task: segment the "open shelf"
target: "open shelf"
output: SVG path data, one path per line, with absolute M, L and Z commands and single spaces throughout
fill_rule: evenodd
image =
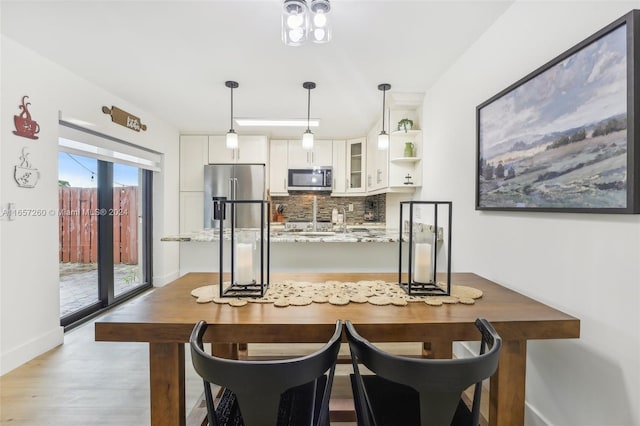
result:
M 422 160 L 418 157 L 397 157 L 389 160 L 390 162 L 395 163 L 415 163 L 420 161 Z
M 395 130 L 391 132 L 391 135 L 394 136 L 403 136 L 416 135 L 421 133 L 421 130 L 415 129 L 411 129 L 413 130 L 407 130 L 406 132 L 403 130 Z

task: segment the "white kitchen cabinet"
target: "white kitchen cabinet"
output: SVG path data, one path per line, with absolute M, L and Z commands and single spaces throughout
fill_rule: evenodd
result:
M 203 191 L 204 187 L 204 166 L 208 160 L 208 137 L 205 135 L 182 135 L 180 138 L 180 167 L 179 171 L 180 181 L 180 191 Z
M 382 150 L 378 149 L 378 145 L 377 138 L 381 128 L 376 126 L 369 133 L 367 141 L 367 193 L 371 193 L 375 194 L 384 192 L 388 184 L 388 150 Z
M 346 189 L 347 187 L 346 160 L 346 140 L 333 140 L 332 144 L 333 146 L 332 173 L 333 177 L 332 192 L 331 196 L 343 196 L 347 195 Z
M 289 140 L 288 147 L 288 168 L 328 167 L 332 165 L 332 140 L 315 140 L 313 149 L 309 150 L 303 149 L 301 140 Z
M 234 149 L 230 149 L 226 147 L 226 135 L 217 136 L 209 136 L 209 146 L 208 163 L 259 163 L 266 164 L 268 155 L 268 145 L 266 136 L 258 135 L 238 135 L 238 148 Z
M 180 218 L 180 234 L 203 230 L 204 226 L 204 191 L 180 192 L 179 198 L 180 208 L 179 216 Z
M 288 140 L 271 140 L 269 143 L 269 188 L 271 196 L 287 196 L 288 160 Z
M 422 138 L 422 133 L 418 125 L 418 111 L 414 108 L 395 107 L 390 109 L 388 118 L 390 141 L 388 150 L 377 150 L 377 137 L 381 129 L 381 118 L 370 131 L 367 146 L 367 194 L 371 195 L 390 192 L 403 192 L 410 193 L 422 186 L 422 164 L 421 160 L 423 143 Z M 405 117 L 413 120 L 414 125 L 412 129 L 405 132 L 404 129 L 398 129 L 398 122 Z M 413 144 L 413 155 L 406 155 L 405 150 L 406 144 Z
M 347 140 L 346 145 L 346 156 L 347 190 L 348 193 L 364 193 L 366 190 L 366 138 L 351 139 Z

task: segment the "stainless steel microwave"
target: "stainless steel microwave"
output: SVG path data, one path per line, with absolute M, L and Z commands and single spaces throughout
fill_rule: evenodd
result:
M 288 191 L 331 191 L 332 187 L 332 170 L 329 166 L 316 168 L 300 169 L 288 169 Z

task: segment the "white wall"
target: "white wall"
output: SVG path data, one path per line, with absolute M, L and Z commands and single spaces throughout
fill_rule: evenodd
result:
M 628 426 L 640 424 L 640 291 L 640 216 L 509 212 L 475 212 L 475 110 L 476 106 L 635 7 L 640 7 L 640 2 L 520 2 L 515 3 L 445 74 L 426 94 L 422 124 L 425 131 L 423 199 L 448 199 L 453 201 L 453 268 L 457 271 L 472 271 L 577 317 L 581 320 L 581 339 L 530 342 L 528 348 L 526 398 L 527 402 L 526 421 L 527 425 L 607 425 Z
M 178 233 L 178 130 L 167 125 L 144 111 L 80 78 L 4 36 L 1 41 L 2 66 L 0 112 L 0 173 L 0 208 L 6 208 L 8 202 L 16 203 L 16 209 L 34 209 L 57 210 L 58 206 L 58 118 L 76 119 L 95 124 L 91 129 L 163 153 L 163 171 L 154 175 L 154 283 L 162 285 L 178 275 L 178 247 L 174 244 L 165 245 L 159 241 L 161 235 Z M 61 343 L 64 337 L 59 322 L 58 245 L 58 216 L 48 214 L 44 216 L 19 217 L 14 221 L 0 220 L 1 251 L 0 257 L 0 375 L 5 373 L 43 352 Z M 18 106 L 24 94 L 29 96 L 31 116 L 40 126 L 39 140 L 32 140 L 14 135 L 13 115 L 19 114 Z M 29 148 L 31 165 L 40 171 L 41 177 L 36 187 L 32 189 L 18 187 L 13 178 L 13 167 L 18 164 L 22 147 Z M 100 111 L 103 105 L 120 107 L 140 117 L 149 129 L 145 132 L 137 133 L 111 122 L 111 118 Z

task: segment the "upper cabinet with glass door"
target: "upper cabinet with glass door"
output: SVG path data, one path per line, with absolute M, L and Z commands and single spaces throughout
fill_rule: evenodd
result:
M 346 163 L 347 167 L 346 171 L 347 181 L 347 193 L 364 193 L 366 190 L 366 137 L 361 138 L 347 140 L 347 144 Z

